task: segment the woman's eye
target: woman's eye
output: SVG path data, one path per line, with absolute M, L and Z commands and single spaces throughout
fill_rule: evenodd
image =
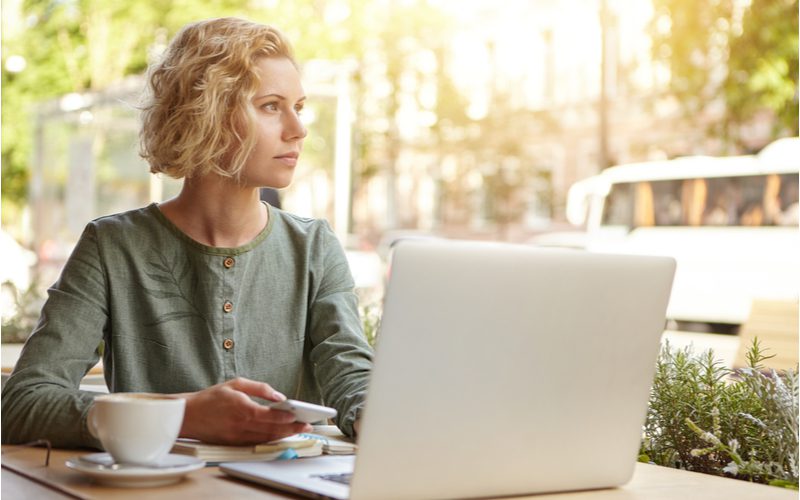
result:
M 304 107 L 303 105 L 298 105 L 296 106 L 295 107 L 295 111 L 298 115 L 302 114 Z
M 267 111 L 278 111 L 278 103 L 274 102 L 268 102 L 270 103 L 265 103 L 261 108 Z

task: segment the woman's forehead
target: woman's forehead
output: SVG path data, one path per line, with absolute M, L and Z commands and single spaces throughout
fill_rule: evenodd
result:
M 274 94 L 278 94 L 288 98 L 298 98 L 304 95 L 300 74 L 294 64 L 290 59 L 283 57 L 263 57 L 256 62 L 257 70 L 260 77 L 259 89 L 256 97 Z

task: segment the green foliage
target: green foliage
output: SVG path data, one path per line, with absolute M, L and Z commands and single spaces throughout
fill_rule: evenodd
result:
M 5 210 L 9 204 L 21 205 L 26 198 L 36 116 L 36 103 L 52 99 L 67 93 L 102 89 L 125 76 L 141 72 L 146 65 L 149 46 L 159 25 L 157 20 L 163 15 L 166 2 L 118 2 L 107 0 L 79 0 L 66 2 L 53 0 L 28 0 L 23 2 L 17 23 L 25 26 L 16 32 L 3 37 L 3 57 L 14 55 L 25 57 L 26 68 L 18 73 L 9 73 L 3 66 L 2 117 L 2 193 L 4 208 L 4 223 L 12 222 Z M 10 16 L 14 13 L 4 11 L 3 16 Z M 131 22 L 136 22 L 136 29 L 131 29 Z
M 38 320 L 45 298 L 40 291 L 39 283 L 33 282 L 26 290 L 20 291 L 12 282 L 8 281 L 2 284 L 2 291 L 3 299 L 13 303 L 15 311 L 14 315 L 4 316 L 2 320 L 2 343 L 20 343 L 25 341 L 32 332 Z
M 380 327 L 381 311 L 381 307 L 379 304 L 371 303 L 360 305 L 359 310 L 360 316 L 361 316 L 364 334 L 369 344 L 374 347 Z
M 742 32 L 731 36 L 729 67 L 724 89 L 731 117 L 736 123 L 745 121 L 762 107 L 774 110 L 779 118 L 779 128 L 798 134 L 798 0 L 752 0 L 743 22 Z
M 712 2 L 697 2 L 693 0 L 654 0 L 655 15 L 651 27 L 654 59 L 665 62 L 670 72 L 670 90 L 678 99 L 689 119 L 701 120 L 700 113 L 721 99 L 725 103 L 726 115 L 718 130 L 709 130 L 721 136 L 728 136 L 734 142 L 742 142 L 743 137 L 738 137 L 737 126 L 746 123 L 764 110 L 772 111 L 778 118 L 775 135 L 798 135 L 798 0 L 753 0 L 747 5 L 735 0 L 720 0 Z
M 778 373 L 774 370 L 765 372 L 761 363 L 770 357 L 765 355 L 756 338 L 748 354 L 749 367 L 735 371 L 722 367 L 710 350 L 699 356 L 693 356 L 690 349 L 674 350 L 668 345 L 664 347 L 658 360 L 645 427 L 640 460 L 677 468 L 794 488 L 798 486 L 798 370 Z
M 689 112 L 699 112 L 717 92 L 713 80 L 709 78 L 711 72 L 725 62 L 730 22 L 734 12 L 733 0 L 724 0 L 712 2 L 697 2 L 693 0 L 654 0 L 655 15 L 651 27 L 654 59 L 665 61 L 670 71 L 670 85 L 672 91 Z

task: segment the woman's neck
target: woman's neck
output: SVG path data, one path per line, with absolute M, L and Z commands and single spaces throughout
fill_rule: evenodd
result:
M 178 196 L 160 204 L 159 208 L 166 217 L 182 231 L 194 240 L 205 245 L 214 247 L 233 248 L 247 244 L 258 236 L 267 225 L 269 216 L 266 207 L 260 200 L 258 188 L 242 187 L 232 180 L 209 175 L 202 178 L 185 180 L 182 190 Z

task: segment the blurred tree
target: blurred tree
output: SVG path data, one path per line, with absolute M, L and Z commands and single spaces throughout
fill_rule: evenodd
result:
M 162 21 L 174 2 L 86 0 L 28 0 L 23 2 L 18 14 L 25 27 L 14 37 L 3 37 L 3 53 L 23 56 L 27 63 L 25 69 L 17 73 L 10 73 L 4 65 L 2 76 L 3 85 L 2 190 L 4 224 L 15 219 L 26 197 L 33 136 L 33 104 L 69 93 L 101 90 L 125 76 L 142 72 L 146 68 L 152 43 L 162 29 Z M 219 2 L 212 1 L 204 3 L 210 7 Z M 137 29 L 130 29 L 133 21 Z
M 727 43 L 733 11 L 734 0 L 720 0 L 709 2 L 698 2 L 694 0 L 653 0 L 655 12 L 651 28 L 654 58 L 666 62 L 670 72 L 670 90 L 679 100 L 689 114 L 699 113 L 718 95 L 721 82 L 724 74 L 720 74 L 727 57 Z
M 362 67 L 367 75 L 374 73 L 368 66 L 378 66 L 379 79 L 366 77 L 361 82 L 359 110 L 371 109 L 376 105 L 382 112 L 377 116 L 361 116 L 362 126 L 356 128 L 370 133 L 360 133 L 364 155 L 360 175 L 384 173 L 387 181 L 387 224 L 389 228 L 410 228 L 418 225 L 417 208 L 413 195 L 422 179 L 431 180 L 435 186 L 434 211 L 436 222 L 460 231 L 476 219 L 483 219 L 505 236 L 510 225 L 518 221 L 527 210 L 532 198 L 530 184 L 536 175 L 533 160 L 523 146 L 540 122 L 533 114 L 522 109 L 519 100 L 513 96 L 496 92 L 497 78 L 492 67 L 486 67 L 491 83 L 485 90 L 488 96 L 489 114 L 483 119 L 471 119 L 467 113 L 469 102 L 461 93 L 452 76 L 451 41 L 456 30 L 452 20 L 426 0 L 390 1 L 384 12 L 376 12 L 373 21 L 383 27 L 371 48 L 380 51 L 378 62 L 367 61 Z M 413 158 L 416 175 L 412 185 L 404 188 L 412 197 L 404 199 L 394 181 L 400 177 L 400 168 L 409 168 L 409 158 Z M 408 120 L 417 120 L 417 135 L 407 135 Z M 373 127 L 370 119 L 378 118 L 378 126 Z M 490 60 L 497 57 L 489 46 Z M 476 57 L 476 64 L 482 64 L 480 57 Z M 376 88 L 387 89 L 376 93 Z
M 536 198 L 548 204 L 551 193 L 534 189 L 538 179 L 548 176 L 549 172 L 529 150 L 526 146 L 529 142 L 526 138 L 540 136 L 547 123 L 545 115 L 521 108 L 515 96 L 506 92 L 494 91 L 487 116 L 481 120 L 481 138 L 474 144 L 478 152 L 484 198 L 483 209 L 486 218 L 495 223 L 500 239 L 509 239 L 509 229 L 525 215 Z
M 779 119 L 774 128 L 777 136 L 787 132 L 798 136 L 798 0 L 751 0 L 751 4 L 744 15 L 741 32 L 733 33 L 730 39 L 730 56 L 724 91 L 727 99 L 729 116 L 734 124 L 744 123 L 762 108 L 773 110 Z
M 654 0 L 655 15 L 651 25 L 654 58 L 665 62 L 670 70 L 670 89 L 682 105 L 688 118 L 699 123 L 706 111 L 720 101 L 724 103 L 725 117 L 709 131 L 736 143 L 742 139 L 737 136 L 738 126 L 749 121 L 761 111 L 768 110 L 777 115 L 775 135 L 798 134 L 798 105 L 798 0 L 752 0 L 748 3 L 732 0 L 718 0 L 710 2 L 697 2 L 693 0 Z
M 384 8 L 379 8 L 378 2 L 371 2 L 372 10 L 370 20 L 374 27 L 361 54 L 374 54 L 360 61 L 361 76 L 358 80 L 359 117 L 357 150 L 364 156 L 357 160 L 359 181 L 365 181 L 367 176 L 384 174 L 387 181 L 387 224 L 389 228 L 416 226 L 415 204 L 406 203 L 400 211 L 396 182 L 398 163 L 402 151 L 413 151 L 420 154 L 438 154 L 437 145 L 442 146 L 439 124 L 453 116 L 439 114 L 458 94 L 443 69 L 450 24 L 442 12 L 425 0 L 403 1 L 390 0 Z M 436 116 L 429 128 L 430 132 L 412 140 L 402 134 L 402 120 L 410 117 L 415 111 L 419 119 L 425 112 Z M 432 85 L 434 97 L 433 104 L 423 95 Z
M 436 209 L 438 222 L 443 225 L 450 223 L 464 225 L 469 221 L 470 198 L 469 169 L 474 168 L 471 156 L 472 150 L 470 144 L 469 130 L 475 123 L 467 116 L 468 100 L 460 94 L 448 70 L 448 52 L 444 46 L 438 46 L 434 51 L 437 63 L 437 94 L 436 109 L 437 121 L 431 128 L 434 144 L 433 148 L 436 159 L 437 170 L 434 174 L 439 195 Z
M 143 73 L 150 61 L 182 26 L 194 20 L 232 15 L 242 16 L 277 25 L 289 33 L 301 60 L 312 56 L 340 58 L 355 51 L 363 30 L 351 28 L 353 24 L 367 25 L 362 7 L 366 0 L 346 2 L 311 0 L 298 0 L 290 4 L 275 2 L 264 7 L 252 0 L 166 0 L 155 2 L 148 0 L 132 0 L 121 2 L 110 0 L 24 0 L 18 13 L 4 11 L 3 16 L 17 15 L 25 27 L 12 35 L 4 34 L 2 44 L 4 60 L 11 55 L 23 57 L 27 64 L 22 71 L 12 72 L 2 65 L 2 183 L 3 223 L 14 222 L 26 198 L 32 152 L 34 104 L 69 93 L 102 90 L 127 75 Z M 323 22 L 309 23 L 309 19 L 329 17 L 332 4 L 340 6 L 340 22 L 329 25 Z

